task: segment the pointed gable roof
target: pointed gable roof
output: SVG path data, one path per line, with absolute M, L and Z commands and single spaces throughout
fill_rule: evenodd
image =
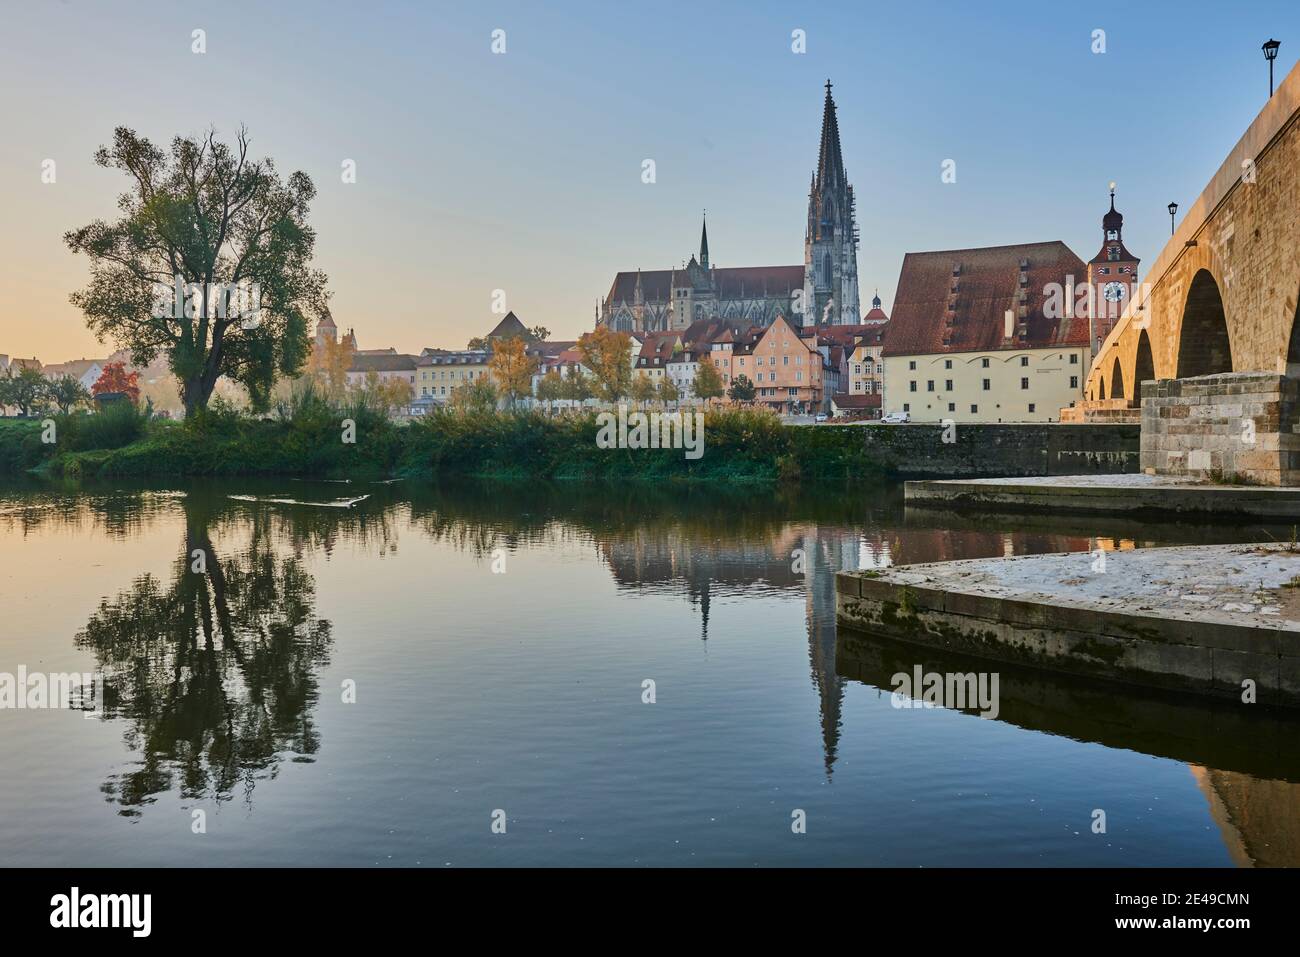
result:
M 507 314 L 487 336 L 488 339 L 520 337 L 531 340 L 535 338 L 517 317 L 512 310 Z

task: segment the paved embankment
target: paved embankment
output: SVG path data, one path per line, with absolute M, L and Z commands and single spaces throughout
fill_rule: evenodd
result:
M 1140 474 L 908 481 L 905 486 L 905 503 L 913 506 L 1014 511 L 1096 512 L 1143 512 L 1300 520 L 1300 488 L 1206 484 L 1183 478 Z
M 1248 680 L 1259 704 L 1300 707 L 1300 558 L 1300 548 L 1272 543 L 1154 548 L 1119 552 L 1059 554 L 937 563 L 861 572 L 840 572 L 837 577 L 837 618 L 841 623 L 885 636 L 941 649 L 1054 670 L 1241 700 Z

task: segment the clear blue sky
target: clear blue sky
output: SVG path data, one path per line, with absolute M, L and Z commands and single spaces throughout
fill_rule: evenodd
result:
M 1086 260 L 1097 251 L 1108 180 L 1117 180 L 1128 246 L 1149 265 L 1168 234 L 1167 202 L 1190 204 L 1267 98 L 1267 70 L 1259 45 L 1271 35 L 1283 41 L 1276 74 L 1284 77 L 1300 52 L 1300 3 L 1274 0 L 1227 5 L 1193 0 L 1115 4 L 990 2 L 428 3 L 386 2 L 3 2 L 0 23 L 0 209 L 0 352 L 58 360 L 101 353 L 66 296 L 85 282 L 86 265 L 63 248 L 61 233 L 112 211 L 125 179 L 91 164 L 92 153 L 122 123 L 164 144 L 176 133 L 249 126 L 256 151 L 273 156 L 283 172 L 303 168 L 317 180 L 318 264 L 331 276 L 336 321 L 356 328 L 363 347 L 458 346 L 491 326 L 491 290 L 505 289 L 511 310 L 567 339 L 590 327 L 595 302 L 619 268 L 668 268 L 696 249 L 701 208 L 708 208 L 712 260 L 720 266 L 801 263 L 808 180 L 816 159 L 824 81 L 834 80 L 847 173 L 856 189 L 862 238 L 859 267 L 865 302 L 878 284 L 888 310 L 905 251 L 1062 239 Z M 41 161 L 57 160 L 57 184 L 40 183 Z M 191 30 L 206 29 L 207 54 L 191 53 Z M 807 31 L 807 54 L 791 53 L 793 29 Z M 340 163 L 356 160 L 357 183 L 340 182 Z M 657 183 L 640 182 L 645 157 L 657 162 Z M 489 50 L 495 28 L 506 30 L 506 55 Z M 957 183 L 939 181 L 944 159 L 957 162 Z M 1106 30 L 1106 53 L 1091 53 L 1094 29 Z

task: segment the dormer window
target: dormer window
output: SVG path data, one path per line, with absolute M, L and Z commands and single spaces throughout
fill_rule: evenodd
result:
M 1118 261 L 1120 258 L 1120 251 L 1118 246 L 1110 246 L 1108 249 L 1108 260 L 1113 261 Z

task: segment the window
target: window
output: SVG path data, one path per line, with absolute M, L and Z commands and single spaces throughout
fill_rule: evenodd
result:
M 948 403 L 948 411 L 951 412 L 955 412 L 955 403 Z
M 1036 412 L 1036 406 L 1033 402 L 1028 405 L 1028 412 L 1032 414 Z
M 909 392 L 917 392 L 917 381 L 913 380 L 909 382 Z
M 1021 367 L 1027 367 L 1029 364 L 1029 356 L 1022 356 L 1020 362 Z
M 854 375 L 861 375 L 861 364 L 855 364 L 854 369 Z
M 916 361 L 909 361 L 909 371 L 917 369 Z
M 903 411 L 906 412 L 910 412 L 910 404 L 906 403 L 904 403 L 903 407 Z
M 785 366 L 789 366 L 789 355 L 781 357 L 783 358 L 783 363 L 781 363 Z
M 953 390 L 953 380 L 947 379 L 945 382 L 944 390 L 949 392 Z
M 988 357 L 981 358 L 981 364 L 982 368 L 989 368 L 990 361 Z
M 927 380 L 927 392 L 934 392 L 934 380 Z
M 797 387 L 788 387 L 787 392 L 788 396 L 793 397 L 797 397 L 798 391 Z
M 982 380 L 982 386 L 983 390 L 988 391 L 991 389 L 991 380 L 986 378 Z
M 1070 388 L 1074 389 L 1078 387 L 1078 376 L 1070 376 Z
M 1120 257 L 1119 248 L 1118 246 L 1110 246 L 1108 249 L 1108 255 L 1107 257 L 1109 261 L 1118 261 Z
M 1021 383 L 1021 389 L 1025 390 L 1029 389 L 1029 379 L 1026 377 L 1022 377 L 1020 381 Z
M 1107 240 L 1118 240 L 1119 236 L 1119 231 L 1114 229 L 1110 229 L 1112 230 L 1107 230 L 1106 235 Z
M 944 369 L 952 369 L 952 359 L 945 359 Z
M 973 415 L 978 413 L 978 405 L 973 403 L 970 407 L 970 411 Z
M 1072 353 L 1069 357 L 1070 364 L 1078 364 L 1079 359 L 1079 355 L 1076 353 Z
M 802 381 L 802 372 L 796 372 L 796 381 Z

